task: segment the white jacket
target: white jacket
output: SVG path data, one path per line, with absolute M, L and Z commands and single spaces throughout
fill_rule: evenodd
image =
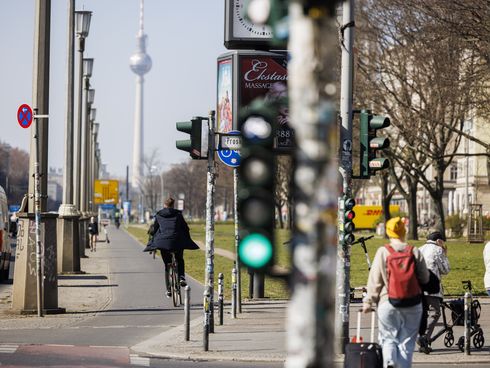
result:
M 426 244 L 419 248 L 425 260 L 428 269 L 432 271 L 438 278 L 441 281 L 441 276 L 449 273 L 450 269 L 449 261 L 446 255 L 441 247 L 437 245 L 435 241 L 428 240 Z M 436 294 L 429 294 L 432 296 L 437 296 L 442 298 L 443 294 L 442 283 L 441 283 L 440 288 L 440 292 Z
M 486 244 L 483 251 L 483 257 L 486 271 L 485 273 L 484 280 L 484 284 L 486 289 L 490 289 L 490 241 L 486 243 Z

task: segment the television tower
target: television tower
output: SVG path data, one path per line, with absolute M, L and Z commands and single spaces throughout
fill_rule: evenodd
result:
M 146 43 L 147 35 L 144 34 L 144 0 L 140 0 L 140 7 L 139 30 L 137 36 L 137 50 L 130 58 L 130 68 L 136 75 L 136 97 L 135 106 L 134 125 L 132 177 L 131 179 L 132 187 L 136 189 L 140 187 L 142 183 L 143 169 L 143 142 L 144 138 L 143 129 L 143 98 L 144 76 L 151 68 L 152 64 L 151 58 L 146 52 Z

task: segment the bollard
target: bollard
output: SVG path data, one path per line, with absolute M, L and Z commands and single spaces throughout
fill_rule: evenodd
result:
M 218 280 L 218 299 L 219 325 L 223 325 L 223 321 L 224 317 L 223 313 L 224 305 L 224 294 L 223 296 L 224 290 L 224 277 L 223 273 L 219 273 Z
M 232 271 L 232 303 L 231 307 L 232 311 L 231 316 L 234 320 L 236 318 L 237 306 L 237 285 L 236 280 L 237 272 L 236 268 L 233 268 Z
M 204 298 L 203 305 L 204 309 L 203 338 L 203 345 L 204 351 L 208 351 L 209 349 L 209 333 L 210 311 L 210 290 L 209 286 L 206 286 L 204 293 Z
M 184 311 L 185 331 L 185 341 L 189 341 L 190 339 L 190 295 L 191 287 L 187 285 L 184 290 Z
M 472 300 L 470 292 L 466 292 L 464 296 L 464 323 L 465 327 L 464 334 L 464 351 L 465 355 L 470 355 L 470 349 L 471 327 L 471 306 Z

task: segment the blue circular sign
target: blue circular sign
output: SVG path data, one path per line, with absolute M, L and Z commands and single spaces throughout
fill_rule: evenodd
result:
M 241 157 L 239 153 L 239 151 L 226 149 L 224 150 L 218 150 L 218 156 L 223 163 L 228 166 L 236 168 L 236 167 L 240 166 Z M 237 131 L 234 130 L 227 132 L 229 134 L 240 135 L 240 131 Z

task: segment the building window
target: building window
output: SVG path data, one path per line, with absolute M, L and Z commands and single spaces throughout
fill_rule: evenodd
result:
M 450 172 L 450 179 L 451 181 L 455 181 L 457 179 L 458 175 L 458 166 L 456 165 L 451 165 Z

